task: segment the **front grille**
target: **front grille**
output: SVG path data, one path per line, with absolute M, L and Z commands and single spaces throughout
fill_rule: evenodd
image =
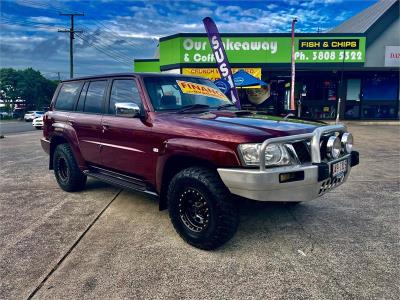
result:
M 299 141 L 292 144 L 292 145 L 294 149 L 295 150 L 301 164 L 307 163 L 311 162 L 311 158 L 310 149 L 309 143 L 306 141 Z

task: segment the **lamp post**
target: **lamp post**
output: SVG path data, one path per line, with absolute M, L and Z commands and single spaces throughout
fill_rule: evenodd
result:
M 295 110 L 294 87 L 295 83 L 295 50 L 294 46 L 295 30 L 295 23 L 297 22 L 297 18 L 293 18 L 292 20 L 291 29 L 291 82 L 290 89 L 291 87 L 290 94 L 290 111 L 294 112 Z

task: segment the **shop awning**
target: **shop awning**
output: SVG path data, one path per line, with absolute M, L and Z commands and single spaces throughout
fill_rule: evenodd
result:
M 255 77 L 243 70 L 240 70 L 233 74 L 234 81 L 236 86 L 239 87 L 259 86 L 267 86 L 267 84 L 261 80 Z

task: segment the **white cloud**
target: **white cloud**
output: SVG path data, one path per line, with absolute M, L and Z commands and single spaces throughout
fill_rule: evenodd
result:
M 53 18 L 45 16 L 37 16 L 33 17 L 29 17 L 28 20 L 30 21 L 42 23 L 59 23 L 60 21 L 60 19 Z
M 198 0 L 194 1 L 187 0 L 181 1 L 134 1 L 120 2 L 128 4 L 119 11 L 115 10 L 112 0 L 91 2 L 80 6 L 89 8 L 85 17 L 77 18 L 76 27 L 86 30 L 85 39 L 105 47 L 114 53 L 121 53 L 129 58 L 152 58 L 158 38 L 181 32 L 205 32 L 202 20 L 205 16 L 210 16 L 215 20 L 221 32 L 242 32 L 257 33 L 290 32 L 291 18 L 298 17 L 299 21 L 296 27 L 296 32 L 316 32 L 318 28 L 322 30 L 333 26 L 335 22 L 341 21 L 348 17 L 354 11 L 332 10 L 335 6 L 332 4 L 343 0 L 321 0 L 299 1 L 295 0 L 267 1 L 248 1 L 244 4 L 237 1 L 224 2 Z M 8 64 L 26 62 L 35 55 L 34 66 L 41 66 L 45 68 L 49 65 L 62 71 L 67 71 L 68 63 L 68 36 L 57 33 L 55 24 L 68 24 L 68 18 L 59 18 L 56 11 L 61 6 L 67 9 L 76 8 L 81 2 L 77 1 L 72 5 L 68 2 L 53 0 L 39 1 L 17 0 L 40 9 L 46 6 L 54 7 L 46 11 L 55 15 L 48 14 L 38 9 L 25 8 L 33 14 L 24 18 L 30 22 L 41 23 L 43 27 L 26 26 L 15 24 L 1 24 L 3 31 L 0 37 L 1 51 L 2 58 L 5 57 Z M 132 64 L 128 65 L 118 63 L 91 47 L 88 41 L 84 42 L 76 37 L 75 44 L 76 72 L 92 72 L 97 73 L 96 68 L 104 72 L 132 69 Z M 93 17 L 99 20 L 107 29 L 93 21 Z M 16 21 L 21 15 L 12 16 Z

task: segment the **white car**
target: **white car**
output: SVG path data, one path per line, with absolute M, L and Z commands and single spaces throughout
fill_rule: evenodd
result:
M 42 111 L 29 111 L 27 112 L 26 112 L 24 116 L 24 120 L 27 122 L 32 121 L 37 118 L 41 116 L 43 116 L 44 112 Z
M 42 116 L 35 118 L 32 122 L 33 127 L 34 127 L 39 130 L 43 128 L 43 114 Z

